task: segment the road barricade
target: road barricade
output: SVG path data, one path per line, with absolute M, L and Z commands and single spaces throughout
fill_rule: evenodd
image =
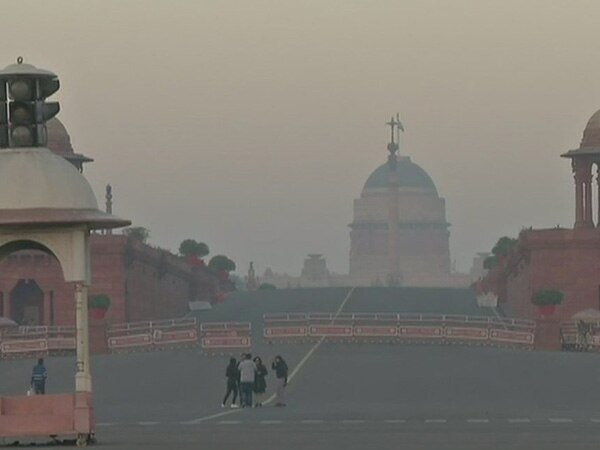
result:
M 488 329 L 479 327 L 451 327 L 445 327 L 444 332 L 444 337 L 449 340 L 477 341 L 488 341 Z
M 508 343 L 515 344 L 534 345 L 534 333 L 526 331 L 519 331 L 500 329 L 496 329 L 494 328 L 489 330 L 489 337 L 491 341 Z
M 404 325 L 398 327 L 400 339 L 405 340 L 410 340 L 419 341 L 435 339 L 442 339 L 444 336 L 443 327 L 439 326 L 429 326 L 425 325 L 421 326 L 415 325 Z
M 109 325 L 106 332 L 109 351 L 114 352 L 144 351 L 159 350 L 170 348 L 197 345 L 198 341 L 198 331 L 196 318 L 190 317 L 156 321 L 146 321 Z
M 48 351 L 48 346 L 47 339 L 43 338 L 36 339 L 12 339 L 3 341 L 0 346 L 3 357 L 10 358 L 41 356 L 46 355 Z
M 13 358 L 39 356 L 46 356 L 50 354 L 67 354 L 75 352 L 75 328 L 64 326 L 20 326 L 3 330 L 1 339 L 0 352 L 3 358 Z
M 268 326 L 264 327 L 263 331 L 264 337 L 269 339 L 292 338 L 305 338 L 308 334 L 308 330 L 307 326 L 299 325 L 301 326 Z
M 206 322 L 200 324 L 201 344 L 203 351 L 210 354 L 219 354 L 230 353 L 251 348 L 252 342 L 252 327 L 250 322 Z
M 328 325 L 309 325 L 308 330 L 309 336 L 321 338 L 321 337 L 334 338 L 353 338 L 353 327 L 346 325 L 334 325 L 330 324 Z
M 363 325 L 358 326 L 354 326 L 353 331 L 353 335 L 358 338 L 363 337 L 396 337 L 398 334 L 398 328 L 394 326 Z

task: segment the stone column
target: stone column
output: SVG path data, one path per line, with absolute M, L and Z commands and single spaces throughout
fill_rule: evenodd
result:
M 588 161 L 572 159 L 575 182 L 575 203 L 576 201 L 575 214 L 576 218 L 575 223 L 575 228 L 580 228 L 593 226 L 592 209 L 591 180 L 591 165 Z
M 597 188 L 598 196 L 597 200 L 598 204 L 597 215 L 597 226 L 600 227 L 600 162 L 596 162 L 596 170 L 597 168 L 596 174 Z
M 87 300 L 87 287 L 82 283 L 76 283 L 75 288 L 76 314 L 76 364 L 77 370 L 75 378 L 76 392 L 91 392 L 92 389 L 91 382 L 89 343 L 88 307 Z
M 591 170 L 584 180 L 584 193 L 585 191 L 584 200 L 584 221 L 585 227 L 594 227 L 593 215 L 592 198 L 592 181 Z

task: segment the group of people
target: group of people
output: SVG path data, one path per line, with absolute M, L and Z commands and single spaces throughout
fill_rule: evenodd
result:
M 232 408 L 243 407 L 261 407 L 265 399 L 266 388 L 267 388 L 266 378 L 268 371 L 261 358 L 257 356 L 252 359 L 251 353 L 244 353 L 239 362 L 234 358 L 230 358 L 229 363 L 226 368 L 225 374 L 227 382 L 226 392 L 222 404 L 222 408 L 226 407 L 230 395 L 233 394 L 231 405 Z M 276 380 L 276 398 L 275 406 L 285 406 L 284 390 L 287 385 L 288 377 L 288 367 L 284 359 L 279 355 L 274 358 L 271 364 L 271 369 L 275 372 Z M 238 397 L 239 392 L 239 405 L 235 403 Z

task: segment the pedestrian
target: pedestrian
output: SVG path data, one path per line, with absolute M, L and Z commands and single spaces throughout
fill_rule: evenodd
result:
M 286 406 L 285 399 L 285 389 L 287 385 L 288 379 L 288 367 L 284 359 L 279 355 L 275 357 L 275 358 L 271 366 L 275 372 L 277 380 L 276 389 L 276 400 L 275 407 L 282 407 Z
M 36 395 L 45 395 L 45 387 L 47 376 L 47 371 L 44 365 L 44 359 L 39 357 L 37 364 L 33 368 L 31 379 L 31 385 Z
M 266 366 L 263 363 L 261 358 L 257 356 L 253 359 L 256 366 L 255 381 L 254 380 L 253 390 L 255 394 L 255 407 L 261 407 L 263 402 L 267 386 L 265 377 L 268 373 Z
M 243 407 L 252 407 L 252 391 L 255 379 L 256 367 L 255 363 L 251 360 L 251 354 L 245 354 L 245 359 L 239 363 L 240 379 L 241 405 Z
M 232 357 L 229 361 L 229 364 L 227 365 L 225 374 L 227 381 L 226 393 L 223 400 L 222 404 L 222 408 L 225 408 L 229 396 L 233 393 L 231 408 L 237 408 L 236 400 L 238 396 L 239 373 L 236 359 Z

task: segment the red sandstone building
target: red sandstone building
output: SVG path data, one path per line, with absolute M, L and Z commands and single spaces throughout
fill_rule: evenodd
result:
M 113 235 L 108 233 L 91 235 L 91 263 L 92 283 L 89 294 L 107 294 L 111 299 L 111 305 L 106 316 L 108 323 L 114 323 L 180 317 L 188 312 L 188 302 L 201 300 L 212 301 L 218 296 L 218 278 L 202 265 L 192 266 L 169 252 L 154 248 L 123 235 Z M 38 251 L 20 251 L 12 254 L 0 262 L 0 315 L 15 320 L 18 324 L 37 325 L 74 325 L 75 313 L 73 307 L 74 288 L 65 283 L 60 265 L 53 256 Z M 83 163 L 93 161 L 85 156 L 74 152 L 65 128 L 56 118 L 48 122 L 49 148 L 66 159 L 81 170 Z M 110 210 L 110 197 L 106 204 Z
M 503 304 L 510 314 L 521 317 L 539 317 L 538 308 L 530 302 L 534 292 L 545 289 L 557 289 L 563 292 L 564 298 L 562 304 L 558 305 L 554 317 L 563 320 L 571 318 L 574 314 L 587 309 L 600 309 L 600 223 L 600 216 L 594 217 L 593 193 L 597 192 L 596 204 L 600 214 L 600 110 L 592 116 L 587 125 L 579 148 L 569 151 L 561 156 L 571 159 L 575 182 L 575 223 L 573 229 L 556 228 L 552 229 L 528 230 L 521 232 L 516 246 L 506 260 L 491 270 L 486 281 L 498 295 L 500 304 Z M 594 166 L 598 174 L 596 187 L 592 182 Z

